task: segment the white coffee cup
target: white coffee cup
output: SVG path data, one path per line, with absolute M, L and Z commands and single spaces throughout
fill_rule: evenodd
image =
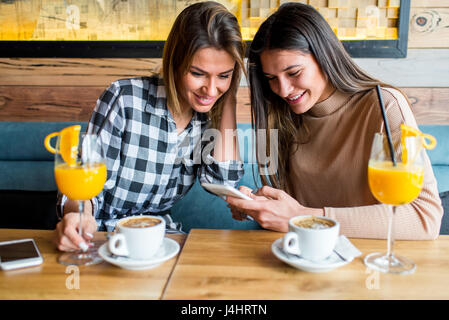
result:
M 161 245 L 165 235 L 165 220 L 159 217 L 153 216 L 133 216 L 119 220 L 116 225 L 116 233 L 109 239 L 108 244 L 109 251 L 113 254 L 121 256 L 126 256 L 132 259 L 141 260 L 146 260 L 151 258 L 157 252 Z
M 307 260 L 314 261 L 324 260 L 331 255 L 338 239 L 339 231 L 339 223 L 332 219 L 326 217 L 304 216 L 298 216 L 290 219 L 289 222 L 289 231 L 283 238 L 283 248 L 285 252 L 298 255 Z

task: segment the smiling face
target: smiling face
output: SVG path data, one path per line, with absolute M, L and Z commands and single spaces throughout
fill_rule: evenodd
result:
M 185 74 L 181 77 L 180 100 L 183 111 L 189 110 L 189 108 L 201 113 L 208 112 L 219 98 L 229 89 L 236 61 L 232 57 L 231 55 L 224 50 L 218 50 L 214 48 L 204 48 L 198 50 L 193 57 L 191 65 Z
M 316 103 L 325 100 L 332 93 L 334 89 L 321 69 L 312 54 L 306 54 L 296 50 L 289 50 L 273 49 L 273 50 L 264 50 L 260 56 L 263 72 L 273 92 L 285 100 L 289 105 L 292 111 L 297 114 L 301 114 L 306 112 L 312 108 Z

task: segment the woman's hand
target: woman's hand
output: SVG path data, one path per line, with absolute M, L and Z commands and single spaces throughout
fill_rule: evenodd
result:
M 230 205 L 233 218 L 239 220 L 245 220 L 242 216 L 241 212 L 254 218 L 263 228 L 283 232 L 288 232 L 288 222 L 291 217 L 302 215 L 309 215 L 324 216 L 323 209 L 316 209 L 304 207 L 288 194 L 284 191 L 267 186 L 265 186 L 257 191 L 255 195 L 251 193 L 251 189 L 244 187 L 239 187 L 240 191 L 250 196 L 254 200 L 244 200 L 233 197 L 227 197 L 226 200 Z
M 70 212 L 65 214 L 62 220 L 56 225 L 55 234 L 55 243 L 58 249 L 62 251 L 75 251 L 80 249 L 86 252 L 89 247 L 88 243 L 93 238 L 93 234 L 97 229 L 97 224 L 94 218 L 90 212 L 85 212 L 82 218 L 82 224 L 83 236 L 80 236 L 78 232 L 80 219 L 79 212 Z
M 230 204 L 227 206 L 230 208 L 232 215 L 233 219 L 242 221 L 247 220 L 248 220 L 248 215 L 238 207 L 233 206 Z M 245 186 L 240 186 L 238 190 L 253 199 L 263 200 L 267 200 L 267 198 L 261 197 L 256 196 L 254 193 L 252 193 L 253 190 Z M 225 199 L 229 203 L 228 199 L 239 199 L 234 197 L 229 196 Z M 256 211 L 251 214 L 256 214 Z

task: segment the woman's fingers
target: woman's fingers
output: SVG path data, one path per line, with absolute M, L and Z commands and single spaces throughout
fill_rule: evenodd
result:
M 71 252 L 79 250 L 78 246 L 77 246 L 70 241 L 67 236 L 62 236 L 59 243 L 58 248 L 58 249 L 62 251 L 66 251 Z
M 246 219 L 247 216 L 246 213 L 242 212 L 235 207 L 228 205 L 228 206 L 230 209 L 232 214 L 232 218 L 236 220 L 242 221 Z
M 83 232 L 83 236 L 79 235 L 79 213 L 70 213 L 65 215 L 62 221 L 58 223 L 57 228 L 57 239 L 56 244 L 59 250 L 66 251 L 70 251 L 80 249 L 84 251 L 87 251 L 89 247 L 87 242 L 93 238 L 93 234 L 96 229 L 96 223 L 94 217 L 88 217 L 82 220 L 82 224 Z
M 248 196 L 251 196 L 252 195 L 252 191 L 254 191 L 250 188 L 245 186 L 241 186 L 237 189 L 243 193 Z
M 239 212 L 235 213 L 232 213 L 232 218 L 235 220 L 242 221 L 244 220 L 243 217 L 245 215 Z
M 227 207 L 231 209 L 230 210 L 232 214 L 232 218 L 236 220 L 244 221 L 245 220 L 250 220 L 249 217 L 250 217 L 254 219 L 254 217 L 252 217 L 258 213 L 251 211 L 248 210 L 244 211 L 239 210 L 237 207 L 231 206 L 229 203 Z
M 64 236 L 65 236 L 74 244 L 82 250 L 87 252 L 88 246 L 84 238 L 79 235 L 77 229 L 73 226 L 67 226 L 64 230 Z
M 253 190 L 245 186 L 240 186 L 239 188 L 239 192 L 240 191 L 251 198 L 255 200 L 268 200 L 268 198 L 264 196 L 257 195 L 257 193 L 253 193 Z
M 227 198 L 226 196 L 226 201 L 232 206 L 236 207 L 237 210 L 242 211 L 252 216 L 255 214 L 250 211 L 258 211 L 264 209 L 264 205 L 260 202 L 264 202 L 265 201 L 253 200 L 245 200 L 234 197 L 232 197 L 228 196 Z
M 55 243 L 58 250 L 63 251 L 75 251 L 79 249 L 75 244 L 74 244 L 64 235 L 63 230 L 64 227 L 63 222 L 59 222 L 57 225 L 55 232 L 56 232 Z
M 283 190 L 278 189 L 267 186 L 263 186 L 262 188 L 258 189 L 258 191 L 256 193 L 257 196 L 263 196 L 271 199 L 275 199 L 277 200 L 283 198 L 283 197 L 285 193 Z

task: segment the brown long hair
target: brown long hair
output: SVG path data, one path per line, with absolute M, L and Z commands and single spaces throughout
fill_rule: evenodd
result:
M 245 47 L 242 38 L 237 18 L 221 4 L 211 1 L 192 4 L 184 9 L 175 20 L 164 47 L 163 54 L 162 72 L 166 88 L 167 103 L 172 108 L 175 113 L 179 113 L 181 110 L 179 99 L 179 88 L 177 84 L 179 80 L 189 69 L 194 55 L 199 49 L 212 47 L 218 50 L 224 50 L 233 57 L 236 62 L 229 90 L 219 98 L 215 105 L 209 112 L 209 116 L 212 122 L 212 127 L 217 128 L 223 107 L 223 103 L 227 95 L 236 93 L 239 85 L 241 73 L 245 71 L 243 59 L 245 52 Z
M 267 80 L 264 76 L 260 59 L 261 53 L 265 50 L 277 49 L 298 50 L 306 54 L 313 54 L 319 66 L 335 89 L 347 93 L 355 93 L 373 89 L 377 84 L 388 87 L 393 87 L 372 77 L 356 65 L 323 17 L 311 6 L 300 3 L 285 3 L 261 25 L 254 38 L 249 49 L 248 70 L 251 98 L 251 111 L 252 123 L 254 130 L 265 130 L 278 129 L 278 151 L 276 155 L 270 154 L 270 145 L 269 134 L 266 135 L 268 141 L 262 143 L 256 139 L 256 149 L 261 145 L 266 145 L 266 152 L 272 164 L 273 157 L 277 157 L 277 173 L 267 173 L 267 163 L 257 157 L 262 184 L 287 190 L 288 186 L 287 180 L 289 159 L 298 143 L 295 139 L 297 131 L 301 128 L 307 130 L 301 125 L 303 117 L 292 112 L 287 103 L 272 91 Z

